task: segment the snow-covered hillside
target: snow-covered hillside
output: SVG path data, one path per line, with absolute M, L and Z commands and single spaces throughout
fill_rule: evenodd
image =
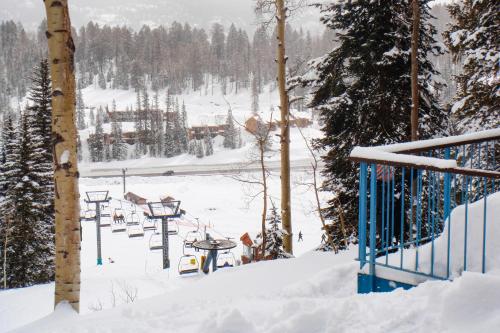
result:
M 152 158 L 146 157 L 124 161 L 90 163 L 87 141 L 89 135 L 95 131 L 95 127 L 91 126 L 79 132 L 82 144 L 83 160 L 80 166 L 84 173 L 91 169 L 120 168 L 138 168 L 168 166 L 207 165 L 235 163 L 246 163 L 256 159 L 255 138 L 242 129 L 243 148 L 231 150 L 222 147 L 222 137 L 215 138 L 214 146 L 215 150 L 214 154 L 200 159 L 193 155 L 184 154 L 171 158 Z M 225 124 L 229 107 L 231 107 L 233 117 L 239 125 L 244 125 L 246 120 L 252 116 L 250 90 L 242 89 L 238 93 L 230 92 L 226 95 L 222 95 L 220 86 L 216 83 L 213 88 L 210 86 L 200 91 L 187 91 L 180 95 L 173 96 L 173 98 L 185 103 L 188 117 L 188 127 Z M 82 90 L 83 98 L 87 108 L 110 107 L 115 100 L 118 111 L 136 107 L 136 93 L 132 90 L 117 90 L 109 89 L 103 90 L 96 86 L 91 86 Z M 266 86 L 263 93 L 259 97 L 260 115 L 265 121 L 279 119 L 279 97 L 276 90 L 270 86 Z M 301 134 L 297 128 L 291 127 L 291 160 L 296 161 L 310 160 L 311 157 Z M 278 161 L 280 157 L 279 150 L 279 140 L 278 131 L 271 134 L 272 145 L 270 152 L 266 154 L 268 161 Z M 322 133 L 316 123 L 315 124 L 301 130 L 308 140 L 321 137 Z M 292 109 L 294 116 L 311 119 L 312 115 L 310 111 L 299 112 Z M 166 90 L 159 91 L 160 108 L 165 108 L 165 98 Z M 134 123 L 123 123 L 123 132 L 134 131 Z M 111 124 L 104 124 L 104 132 L 110 133 L 111 129 Z M 132 146 L 129 146 L 129 156 L 133 150 Z M 88 112 L 87 109 L 87 123 L 89 123 Z
M 447 281 L 429 282 L 407 291 L 399 289 L 391 293 L 356 294 L 356 266 L 353 249 L 338 256 L 321 253 L 309 253 L 299 258 L 286 261 L 266 262 L 222 272 L 194 281 L 187 282 L 184 288 L 159 296 L 114 309 L 78 317 L 65 305 L 60 306 L 55 313 L 16 332 L 165 332 L 191 333 L 196 332 L 229 333 L 283 332 L 292 333 L 353 332 L 410 332 L 414 333 L 443 332 L 495 332 L 500 325 L 500 276 L 466 273 L 452 283 Z
M 182 201 L 181 208 L 186 210 L 186 215 L 178 222 L 179 234 L 170 237 L 170 249 L 171 269 L 163 272 L 161 251 L 150 251 L 149 244 L 153 231 L 146 231 L 144 238 L 129 239 L 126 233 L 112 233 L 109 227 L 102 229 L 102 248 L 103 266 L 96 266 L 96 231 L 94 222 L 83 221 L 81 314 L 89 313 L 101 308 L 106 309 L 128 302 L 126 293 L 137 293 L 138 300 L 195 285 L 203 277 L 180 278 L 178 272 L 179 259 L 182 254 L 183 240 L 188 232 L 196 230 L 196 217 L 200 220 L 200 231 L 207 227 L 207 232 L 216 238 L 232 237 L 239 245 L 232 251 L 238 259 L 242 250 L 239 239 L 246 231 L 255 237 L 260 228 L 261 196 L 251 200 L 251 196 L 259 193 L 259 188 L 248 184 L 244 184 L 226 176 L 146 177 L 127 177 L 127 191 L 131 191 L 151 201 L 158 201 L 160 197 L 168 194 Z M 21 289 L 0 291 L 0 332 L 4 332 L 47 315 L 52 311 L 53 301 L 53 283 Z M 314 194 L 301 184 L 309 182 L 310 176 L 304 173 L 292 173 L 292 193 L 294 228 L 294 250 L 296 255 L 301 255 L 318 245 L 321 239 L 321 224 L 314 212 Z M 91 179 L 81 178 L 80 185 L 82 211 L 87 208 L 83 200 L 86 191 L 109 190 L 113 207 L 122 207 L 127 214 L 131 211 L 132 207 L 125 202 L 121 203 L 116 200 L 123 198 L 121 178 Z M 271 199 L 279 206 L 279 175 L 273 174 L 269 182 Z M 298 243 L 297 235 L 300 230 L 303 234 L 304 240 Z M 202 253 L 190 251 L 198 256 L 198 261 Z M 33 297 L 37 302 L 26 302 Z M 224 193 L 224 195 L 214 195 L 214 193 Z M 109 258 L 113 260 L 111 265 Z
M 103 232 L 103 255 L 116 261 L 110 264 L 107 259 L 102 267 L 95 266 L 94 223 L 84 222 L 82 250 L 82 316 L 76 316 L 67 305 L 62 305 L 52 314 L 38 321 L 34 321 L 52 311 L 53 284 L 0 292 L 0 333 L 15 328 L 15 332 L 29 333 L 86 332 L 168 332 L 185 333 L 200 332 L 223 333 L 289 332 L 294 333 L 353 332 L 450 332 L 495 332 L 500 326 L 500 268 L 497 262 L 491 262 L 487 274 L 463 272 L 452 281 L 428 281 L 408 291 L 398 289 L 390 293 L 356 294 L 356 284 L 359 265 L 355 260 L 358 248 L 352 247 L 341 254 L 308 252 L 316 241 L 319 229 L 317 219 L 307 216 L 306 210 L 294 209 L 295 230 L 302 229 L 306 242 L 294 242 L 297 259 L 270 261 L 227 269 L 222 269 L 211 275 L 180 278 L 176 273 L 175 263 L 180 253 L 180 240 L 174 235 L 171 243 L 173 268 L 161 271 L 159 255 L 148 251 L 146 238 L 133 240 L 107 231 Z M 235 236 L 245 230 L 252 231 L 258 229 L 258 213 L 253 208 L 244 213 L 238 193 L 238 185 L 221 176 L 200 178 L 165 177 L 152 179 L 130 178 L 130 189 L 150 198 L 169 192 L 185 202 L 189 220 L 193 214 L 227 236 Z M 121 191 L 119 180 L 94 180 L 82 179 L 81 191 L 109 188 L 114 196 Z M 469 220 L 472 231 L 481 229 L 480 202 L 474 204 Z M 495 217 L 500 203 L 499 193 L 488 198 L 487 214 Z M 208 195 L 217 184 L 224 187 L 227 194 L 223 199 Z M 302 207 L 300 197 L 307 198 L 311 193 L 296 193 L 294 207 Z M 453 215 L 458 223 L 463 214 L 463 207 L 458 207 Z M 489 241 L 497 244 L 499 234 L 495 233 Z M 188 225 L 180 223 L 181 233 L 189 229 Z

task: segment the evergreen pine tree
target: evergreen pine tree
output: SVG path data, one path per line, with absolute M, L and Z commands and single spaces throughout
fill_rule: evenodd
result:
M 8 235 L 10 240 L 7 244 L 7 274 L 6 279 L 9 287 L 23 287 L 38 283 L 45 283 L 54 279 L 54 232 L 53 217 L 47 216 L 47 208 L 50 204 L 50 199 L 45 191 L 40 190 L 46 180 L 51 175 L 37 162 L 43 159 L 44 151 L 35 143 L 44 139 L 34 129 L 37 119 L 25 111 L 22 116 L 17 137 L 13 141 L 16 146 L 6 158 L 6 170 L 7 186 L 0 210 L 4 218 L 10 221 Z M 9 128 L 8 136 L 12 135 Z
M 122 131 L 121 124 L 116 121 L 114 116 L 111 123 L 111 135 L 114 141 L 113 142 L 111 150 L 111 159 L 116 160 L 125 160 L 127 157 L 127 146 L 122 137 Z
M 257 115 L 259 111 L 259 91 L 257 77 L 253 75 L 252 78 L 251 82 L 252 82 L 251 90 L 252 100 L 251 110 L 254 115 Z
M 208 127 L 205 128 L 204 136 L 205 154 L 205 156 L 208 156 L 213 155 L 214 151 L 213 146 L 213 142 L 212 137 L 210 131 Z
M 52 150 L 48 147 L 52 147 L 52 138 L 51 119 L 52 115 L 51 98 L 52 91 L 51 90 L 51 83 L 48 63 L 46 59 L 43 59 L 37 67 L 34 68 L 34 72 L 31 78 L 32 82 L 31 88 L 29 94 L 29 99 L 32 105 L 33 114 L 36 118 L 35 124 L 39 130 L 42 139 L 44 147 L 47 147 L 46 156 L 47 159 L 51 164 L 52 160 Z
M 109 162 L 112 160 L 112 149 L 111 145 L 108 140 L 104 140 L 103 147 L 104 145 L 104 161 Z
M 187 112 L 186 107 L 184 102 L 183 100 L 182 109 L 181 130 L 180 136 L 180 140 L 181 148 L 183 153 L 187 152 L 188 148 L 188 140 L 189 142 L 188 135 L 188 127 L 187 122 L 188 124 Z
M 106 105 L 102 111 L 102 119 L 104 124 L 106 124 L 110 122 L 110 117 L 109 115 L 110 113 L 108 105 Z
M 10 114 L 5 117 L 1 134 L 2 136 L 2 157 L 0 163 L 0 245 L 2 265 L 5 259 L 6 265 L 6 272 L 4 277 L 4 269 L 0 270 L 0 287 L 3 288 L 5 284 L 8 288 L 12 287 L 11 282 L 15 275 L 11 273 L 11 267 L 13 263 L 10 258 L 14 255 L 15 248 L 12 245 L 13 235 L 13 221 L 16 209 L 16 199 L 12 191 L 20 180 L 21 175 L 19 161 L 19 138 L 11 115 Z
M 106 89 L 106 85 L 107 86 L 104 74 L 101 72 L 99 72 L 98 77 L 98 84 L 101 89 Z
M 48 63 L 46 59 L 40 62 L 39 66 L 35 67 L 31 87 L 29 94 L 30 106 L 24 113 L 28 123 L 26 124 L 29 128 L 31 139 L 30 141 L 32 153 L 30 157 L 30 161 L 33 165 L 32 172 L 39 186 L 37 194 L 40 201 L 36 203 L 43 213 L 38 216 L 39 221 L 46 224 L 49 229 L 54 228 L 55 219 L 54 202 L 54 190 L 52 144 L 52 130 L 51 83 Z
M 461 132 L 474 131 L 498 127 L 500 116 L 500 100 L 498 75 L 500 68 L 500 61 L 499 57 L 500 51 L 499 33 L 500 25 L 500 7 L 498 1 L 486 0 L 464 0 L 464 1 L 450 5 L 449 11 L 454 21 L 445 34 L 445 40 L 453 55 L 455 61 L 463 61 L 463 72 L 456 77 L 458 84 L 457 92 L 452 109 L 452 113 L 457 123 L 457 129 Z
M 91 158 L 92 162 L 102 162 L 105 157 L 104 136 L 101 113 L 98 113 L 96 121 L 95 133 L 89 139 L 89 146 Z
M 90 126 L 95 126 L 95 117 L 94 110 L 95 109 L 91 108 L 89 114 L 90 122 Z
M 77 158 L 78 162 L 81 162 L 83 160 L 82 151 L 82 146 L 80 137 L 78 134 L 77 139 Z
M 79 86 L 77 93 L 76 103 L 77 121 L 77 129 L 82 130 L 86 128 L 85 117 L 85 107 L 82 94 L 81 88 Z
M 317 147 L 326 150 L 324 175 L 326 179 L 322 188 L 338 195 L 346 221 L 350 221 L 346 227 L 348 235 L 357 235 L 357 212 L 353 203 L 357 197 L 358 166 L 349 161 L 348 157 L 354 146 L 371 146 L 408 141 L 410 137 L 411 86 L 410 77 L 411 7 L 408 0 L 386 2 L 365 0 L 351 1 L 344 0 L 323 7 L 324 16 L 322 21 L 332 30 L 337 31 L 339 45 L 325 57 L 315 63 L 313 68 L 318 78 L 308 82 L 314 90 L 311 106 L 320 110 L 323 123 L 324 138 L 317 141 Z M 421 140 L 441 133 L 446 128 L 445 123 L 446 116 L 438 104 L 436 93 L 439 86 L 432 78 L 438 74 L 427 57 L 432 53 L 438 55 L 441 51 L 433 37 L 436 32 L 430 22 L 428 0 L 422 0 L 419 51 L 418 57 L 419 63 L 420 106 L 419 113 Z M 327 210 L 327 217 L 335 220 L 338 216 L 336 201 L 332 199 Z M 335 242 L 342 248 L 344 243 L 339 223 L 335 223 Z
M 182 123 L 183 123 L 182 117 L 179 110 L 179 104 L 177 98 L 174 103 L 173 126 L 173 134 L 174 151 L 174 155 L 179 155 L 183 153 L 184 149 L 184 141 L 186 138 Z
M 17 178 L 19 174 L 18 167 L 19 169 L 18 160 L 19 162 L 18 151 L 19 141 L 12 115 L 8 114 L 4 119 L 3 127 L 1 134 L 2 138 L 1 145 L 2 143 L 0 165 L 0 220 L 5 221 L 5 218 L 13 215 L 15 211 L 14 206 L 14 202 L 7 197 L 7 193 L 11 187 L 15 186 L 18 180 Z
M 188 148 L 188 154 L 192 155 L 196 155 L 196 141 L 197 140 L 193 139 L 189 141 Z
M 140 137 L 142 152 L 142 154 L 147 154 L 149 149 L 148 148 L 151 143 L 151 110 L 149 96 L 148 91 L 144 87 L 142 97 L 142 103 L 141 122 L 142 122 L 141 126 Z
M 143 125 L 141 105 L 141 97 L 140 92 L 141 91 L 137 90 L 136 95 L 136 108 L 134 114 L 134 119 L 135 135 L 136 133 L 135 139 L 134 150 L 134 154 L 136 158 L 140 157 L 143 153 L 143 144 L 142 137 Z
M 159 104 L 159 96 L 158 91 L 155 91 L 153 102 L 152 123 L 151 127 L 152 131 L 152 146 L 150 151 L 153 156 L 161 156 L 164 149 L 163 148 L 164 133 L 163 128 L 163 118 L 162 111 Z
M 171 117 L 172 113 L 168 113 L 166 117 L 165 134 L 165 140 L 164 155 L 169 158 L 174 156 L 175 154 L 175 149 L 176 151 L 173 132 L 174 131 L 173 122 L 171 121 Z
M 265 250 L 264 257 L 272 259 L 291 258 L 292 256 L 288 253 L 284 251 L 283 244 L 283 236 L 287 234 L 287 231 L 281 228 L 281 217 L 276 207 L 272 201 L 271 202 L 272 206 L 269 214 L 266 220 L 270 226 L 266 230 L 266 237 Z M 262 233 L 258 233 L 257 238 L 256 245 L 262 247 Z
M 199 158 L 203 158 L 204 156 L 204 151 L 203 144 L 201 140 L 196 140 L 196 157 Z
M 224 137 L 223 146 L 226 148 L 234 149 L 238 148 L 238 135 L 237 131 L 235 127 L 234 121 L 231 110 L 228 111 L 228 112 L 225 129 L 224 133 Z

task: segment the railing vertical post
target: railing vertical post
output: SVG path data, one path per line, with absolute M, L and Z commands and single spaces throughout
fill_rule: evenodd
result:
M 403 266 L 404 242 L 404 227 L 406 223 L 405 222 L 405 169 L 403 166 L 402 170 L 401 183 L 401 192 L 400 196 L 401 200 L 400 223 L 400 267 L 402 270 Z
M 392 249 L 392 245 L 393 247 L 395 237 L 394 233 L 395 223 L 395 177 L 396 177 L 394 168 L 393 170 L 392 168 L 392 179 L 390 180 L 391 184 L 391 205 L 392 203 L 391 210 L 391 228 L 390 241 L 391 239 L 390 245 Z M 386 251 L 386 264 L 388 264 L 388 256 Z
M 470 185 L 468 176 L 465 176 L 465 185 L 466 183 L 465 191 L 466 189 L 465 196 L 465 211 L 464 232 L 464 265 L 463 270 L 466 271 L 467 269 L 467 254 L 468 234 L 468 218 L 469 212 L 468 214 L 469 195 Z
M 375 263 L 376 241 L 376 212 L 377 192 L 376 188 L 377 172 L 377 168 L 376 164 L 371 164 L 370 194 L 370 258 L 369 273 L 372 283 L 372 292 L 375 285 Z
M 487 234 L 486 229 L 487 225 L 487 196 L 488 198 L 487 191 L 487 180 L 488 179 L 484 178 L 484 190 L 483 188 L 484 193 L 483 194 L 484 198 L 483 219 L 483 234 L 482 255 L 482 273 L 486 273 L 486 238 Z
M 423 193 L 422 186 L 423 186 L 422 181 L 422 170 L 417 170 L 417 181 L 416 198 L 417 204 L 415 213 L 416 219 L 416 236 L 415 247 L 416 245 L 415 254 L 415 271 L 418 271 L 419 259 L 419 249 L 421 236 L 422 214 L 422 191 Z
M 362 268 L 366 262 L 366 236 L 367 214 L 367 163 L 363 162 L 360 165 L 359 195 L 359 218 L 358 222 L 359 238 L 359 254 L 360 268 Z
M 446 172 L 444 176 L 444 193 L 443 216 L 443 220 L 449 219 L 448 222 L 447 234 L 448 232 L 447 241 L 447 273 L 446 278 L 449 278 L 450 262 L 450 247 L 451 225 L 450 205 L 451 201 L 451 177 L 450 173 Z M 445 148 L 445 159 L 450 159 L 450 148 Z

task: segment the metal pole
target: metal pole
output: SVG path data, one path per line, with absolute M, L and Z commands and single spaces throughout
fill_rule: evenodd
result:
M 123 181 L 123 194 L 127 193 L 126 192 L 126 169 L 124 168 L 122 169 Z
M 162 231 L 163 235 L 162 240 L 163 244 L 163 269 L 167 269 L 170 268 L 169 251 L 169 243 L 168 222 L 168 218 L 162 218 Z
M 100 222 L 100 202 L 97 202 L 96 205 L 96 225 L 97 245 L 97 265 L 102 265 L 101 248 L 101 241 Z

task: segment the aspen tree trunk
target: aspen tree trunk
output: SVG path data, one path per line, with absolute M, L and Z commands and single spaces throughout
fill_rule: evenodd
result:
M 283 237 L 283 241 L 284 251 L 288 253 L 293 254 L 292 242 L 293 238 L 291 218 L 291 199 L 290 176 L 290 164 L 289 145 L 290 141 L 289 128 L 289 102 L 286 84 L 286 64 L 285 41 L 285 30 L 286 12 L 284 0 L 276 0 L 277 25 L 278 35 L 277 33 L 278 43 L 277 53 L 278 73 L 278 85 L 280 97 L 280 102 L 281 120 L 280 124 L 281 134 L 281 208 L 283 229 L 289 233 Z
M 258 142 L 259 143 L 260 157 L 261 170 L 262 174 L 263 194 L 263 207 L 261 224 L 262 232 L 262 259 L 264 259 L 265 255 L 266 243 L 267 239 L 266 238 L 266 227 L 267 205 L 267 181 L 265 163 L 265 157 L 264 155 L 266 142 L 268 138 L 267 134 L 265 139 L 260 138 Z
M 418 118 L 419 100 L 418 77 L 418 53 L 419 37 L 420 15 L 420 7 L 419 0 L 413 0 L 412 3 L 412 22 L 413 20 L 412 27 L 411 54 L 411 86 L 412 100 L 411 123 L 411 140 L 414 141 L 418 140 Z
M 56 258 L 55 305 L 66 300 L 75 310 L 79 312 L 80 282 L 80 235 L 79 212 L 79 197 L 76 141 L 77 135 L 75 123 L 75 102 L 74 45 L 71 33 L 71 27 L 67 0 L 44 0 L 47 17 L 47 30 L 46 35 L 48 40 L 49 60 L 52 82 L 52 118 L 53 158 L 55 189 L 55 224 Z

